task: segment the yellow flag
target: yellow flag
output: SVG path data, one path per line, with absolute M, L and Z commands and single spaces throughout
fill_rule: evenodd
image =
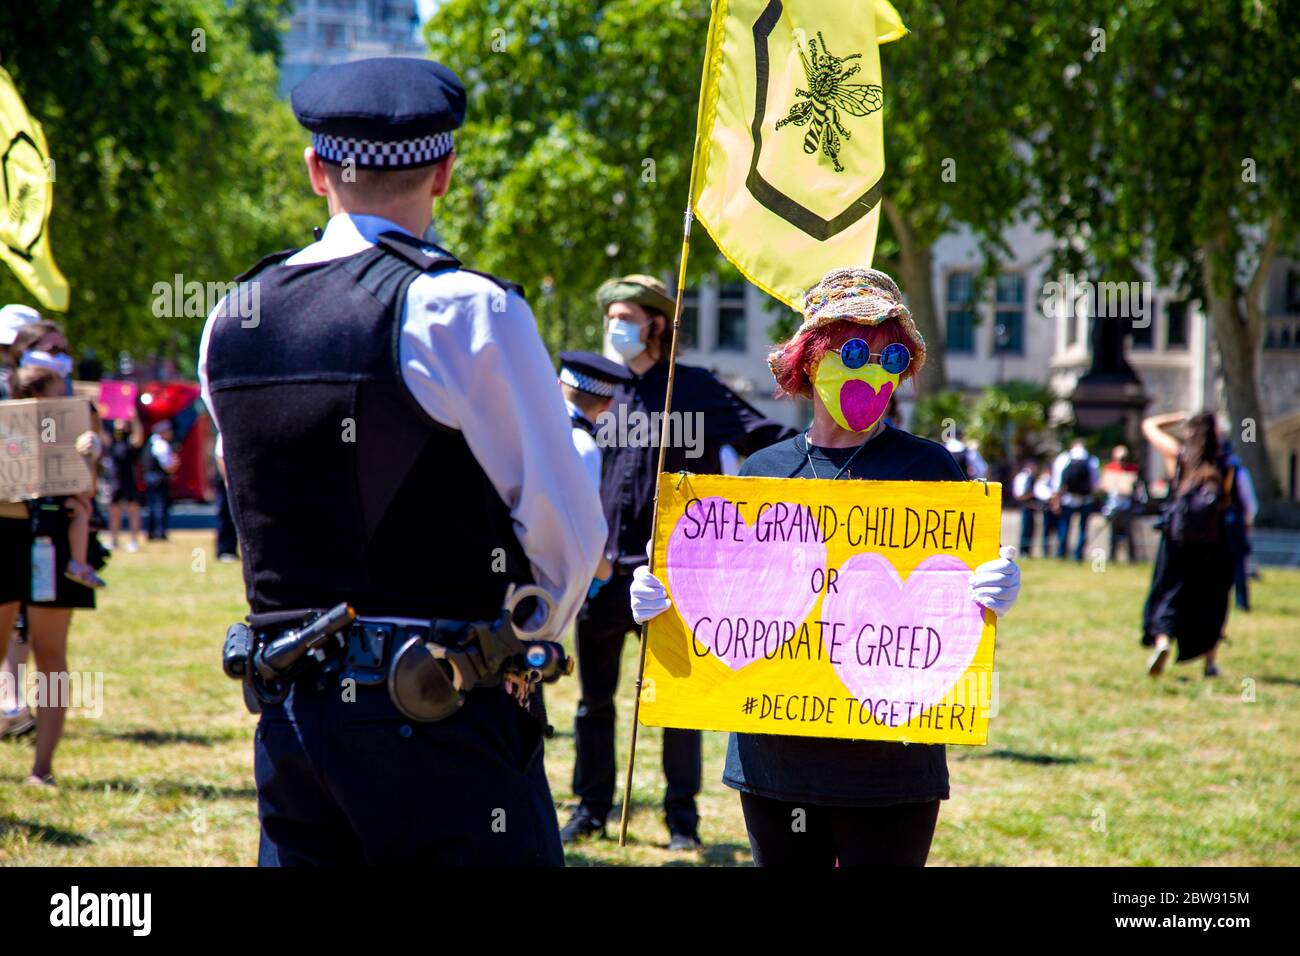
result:
M 702 85 L 693 172 L 692 209 L 722 251 L 751 282 L 796 309 L 804 291 L 834 268 L 871 265 L 879 217 L 884 163 L 881 110 L 884 98 L 878 46 L 907 34 L 898 12 L 885 0 L 714 0 Z
M 9 74 L 0 67 L 0 225 L 0 257 L 47 310 L 64 311 L 68 308 L 69 285 L 54 261 L 50 248 L 47 226 L 53 200 L 54 165 L 48 158 L 47 144 L 41 127 L 30 115 Z

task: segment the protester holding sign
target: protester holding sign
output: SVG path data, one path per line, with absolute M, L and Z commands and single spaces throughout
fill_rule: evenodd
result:
M 925 345 L 892 278 L 872 269 L 844 269 L 830 273 L 803 298 L 804 323 L 792 339 L 772 352 L 770 364 L 782 393 L 812 398 L 814 417 L 809 431 L 750 456 L 741 476 L 964 482 L 965 476 L 943 446 L 912 435 L 882 421 L 889 400 L 900 384 L 916 375 L 925 360 Z M 886 741 L 739 733 L 731 735 L 722 782 L 739 791 L 755 862 L 759 865 L 923 865 L 928 855 L 940 801 L 950 796 L 944 746 Z M 1020 576 L 1009 547 L 1002 558 L 979 565 L 969 579 L 969 598 L 1001 616 L 1017 598 Z M 630 593 L 634 618 L 641 623 L 668 609 L 667 590 L 645 566 L 637 569 Z
M 91 516 L 93 512 L 93 489 L 62 498 L 69 515 L 67 542 L 70 556 L 64 571 L 64 576 L 89 588 L 102 588 L 105 584 L 88 561 Z M 37 367 L 26 367 L 18 370 L 12 381 L 14 399 L 21 399 L 61 397 L 64 387 L 62 379 L 53 370 Z M 87 431 L 78 437 L 78 451 L 93 460 L 103 446 L 95 431 Z
M 66 497 L 92 490 L 94 469 L 82 463 L 102 453 L 98 417 L 90 402 L 58 398 L 41 405 L 39 414 L 12 412 L 4 426 L 11 439 L 5 450 L 18 475 L 35 476 L 12 486 L 7 500 L 34 499 L 20 504 L 26 516 L 0 519 L 0 600 L 10 599 L 0 606 L 0 652 L 6 651 L 18 602 L 25 603 L 28 636 L 44 697 L 38 699 L 36 746 L 29 784 L 53 786 L 52 759 L 63 732 L 68 701 L 57 692 L 67 671 L 67 642 L 73 609 L 95 607 L 95 591 L 66 573 L 73 558 L 69 535 L 70 521 Z M 13 381 L 37 379 L 39 369 L 53 372 L 58 378 L 41 387 L 54 395 L 65 395 L 70 388 L 71 360 L 63 332 L 55 323 L 39 322 L 24 327 L 17 335 L 9 360 L 16 369 Z M 45 433 L 48 422 L 56 423 L 52 436 Z M 26 402 L 8 409 L 30 408 L 33 403 Z

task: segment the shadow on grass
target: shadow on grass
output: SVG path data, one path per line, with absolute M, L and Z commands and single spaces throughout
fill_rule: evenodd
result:
M 230 799 L 256 799 L 255 787 L 230 787 L 186 781 L 152 780 L 102 779 L 60 783 L 60 788 L 88 792 L 102 792 L 106 789 L 127 794 L 142 792 L 155 797 L 189 796 L 207 800 Z
M 11 816 L 0 817 L 0 840 L 12 833 L 24 833 L 29 842 L 39 843 L 57 846 L 88 846 L 94 842 L 83 834 Z
M 749 858 L 750 848 L 748 844 L 732 843 L 721 843 L 717 844 L 705 844 L 700 853 L 700 859 L 696 861 L 686 859 L 672 861 L 664 865 L 671 866 L 702 866 L 735 867 L 752 865 Z
M 210 747 L 216 744 L 227 743 L 238 739 L 243 735 L 237 732 L 208 734 L 173 731 L 168 732 L 148 729 L 108 733 L 100 732 L 95 735 L 100 738 L 144 745 L 150 747 L 155 747 L 179 744 L 190 744 Z
M 968 757 L 967 759 L 998 759 L 1040 765 L 1067 765 L 1093 762 L 1092 758 L 1088 757 L 1063 756 L 1047 754 L 1031 753 L 1002 749 L 998 749 Z
M 1259 678 L 1260 683 L 1288 686 L 1300 687 L 1300 679 L 1280 676 L 1269 675 Z

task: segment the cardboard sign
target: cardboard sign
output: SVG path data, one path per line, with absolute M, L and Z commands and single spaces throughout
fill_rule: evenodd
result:
M 654 538 L 654 569 L 668 590 L 673 607 L 650 622 L 640 716 L 646 725 L 753 733 L 985 745 L 992 701 L 995 616 L 969 598 L 969 577 L 974 566 L 999 556 L 1001 488 L 997 483 L 840 481 L 661 474 L 658 521 Z
M 138 394 L 138 388 L 135 383 L 122 381 L 102 381 L 100 385 L 98 400 L 102 418 L 106 420 L 129 420 L 133 418 Z
M 75 450 L 76 437 L 92 428 L 89 402 L 78 398 L 58 398 L 0 401 L 0 500 L 15 501 L 41 497 L 71 495 L 90 490 L 93 482 L 90 462 Z

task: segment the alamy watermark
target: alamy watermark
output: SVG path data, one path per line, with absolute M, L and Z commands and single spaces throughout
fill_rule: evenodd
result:
M 65 672 L 42 673 L 32 668 L 24 668 L 27 676 L 17 678 L 9 671 L 0 672 L 0 699 L 24 703 L 31 709 L 62 707 L 78 711 L 80 716 L 96 719 L 102 716 L 104 708 L 103 672 Z
M 1093 282 L 1087 279 L 1078 279 L 1071 273 L 1066 273 L 1063 281 L 1052 280 L 1044 284 L 1042 306 L 1044 316 L 1050 318 L 1063 314 L 1077 314 L 1090 315 L 1100 318 L 1130 318 L 1134 329 L 1150 328 L 1154 306 L 1151 281 Z M 1085 312 L 1080 312 L 1080 305 L 1085 306 Z
M 169 281 L 157 281 L 152 288 L 153 297 L 152 312 L 156 318 L 203 318 L 213 313 L 221 305 L 221 315 L 239 317 L 243 328 L 256 328 L 260 323 L 260 285 L 257 281 L 247 282 L 200 282 L 196 280 L 185 281 L 182 274 L 178 273 Z
M 658 447 L 663 433 L 666 446 L 670 448 L 684 448 L 687 459 L 699 458 L 703 455 L 704 429 L 704 414 L 700 412 L 684 412 L 674 411 L 667 413 L 666 428 L 663 411 L 647 412 L 629 409 L 621 404 L 617 410 L 606 411 L 597 418 L 595 440 L 599 447 Z

